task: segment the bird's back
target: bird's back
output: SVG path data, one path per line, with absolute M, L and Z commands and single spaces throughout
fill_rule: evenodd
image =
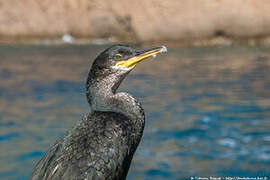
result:
M 102 112 L 94 111 L 80 120 L 67 134 L 53 145 L 47 152 L 43 158 L 39 161 L 29 179 L 38 180 L 43 180 L 48 179 L 52 180 L 57 179 L 104 179 L 108 180 L 113 179 L 125 179 L 134 153 L 140 140 L 141 136 L 134 128 L 134 125 L 131 120 L 122 114 L 111 112 Z

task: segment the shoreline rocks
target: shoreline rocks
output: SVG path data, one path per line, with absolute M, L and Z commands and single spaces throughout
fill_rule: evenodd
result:
M 168 42 L 185 42 L 190 43 L 210 42 L 220 40 L 227 43 L 249 39 L 264 41 L 265 37 L 270 37 L 270 2 L 267 0 L 222 0 L 173 0 L 169 1 L 155 0 L 144 1 L 118 0 L 107 1 L 89 0 L 59 0 L 53 1 L 47 0 L 10 0 L 8 1 L 0 0 L 0 42 L 13 42 L 43 40 L 51 39 L 58 40 L 67 34 L 71 35 L 75 41 L 86 41 L 100 39 L 112 42 L 117 41 L 138 43 L 167 41 Z

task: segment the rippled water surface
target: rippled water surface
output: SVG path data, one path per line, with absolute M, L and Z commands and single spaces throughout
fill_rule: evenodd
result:
M 120 91 L 126 91 L 132 94 L 140 100 L 146 112 L 146 125 L 143 138 L 136 153 L 128 176 L 129 180 L 141 179 L 145 180 L 160 179 L 188 179 L 192 176 L 208 177 L 213 176 L 270 176 L 270 47 L 257 47 L 234 46 L 226 47 L 181 48 L 169 47 L 169 53 L 139 64 L 121 85 Z M 96 55 L 107 46 L 80 45 L 72 46 L 28 46 L 0 45 L 0 180 L 17 180 L 26 179 L 37 162 L 58 137 L 63 135 L 76 121 L 90 110 L 85 97 L 85 81 L 89 67 Z

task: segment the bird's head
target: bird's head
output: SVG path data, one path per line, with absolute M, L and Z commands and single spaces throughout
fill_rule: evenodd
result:
M 166 46 L 157 47 L 142 51 L 138 51 L 128 46 L 124 45 L 113 45 L 107 49 L 102 52 L 94 61 L 90 70 L 87 82 L 87 97 L 90 105 L 93 98 L 102 97 L 107 95 L 111 92 L 114 93 L 128 73 L 140 62 L 148 58 L 167 51 Z
M 133 48 L 130 47 L 125 45 L 114 45 L 103 51 L 100 55 L 98 55 L 93 64 L 91 70 L 91 75 L 98 79 L 106 77 L 111 75 L 117 77 L 121 79 L 127 75 L 138 63 L 150 57 L 155 56 L 160 53 L 166 52 L 167 50 L 165 46 L 157 47 L 142 51 L 138 51 Z

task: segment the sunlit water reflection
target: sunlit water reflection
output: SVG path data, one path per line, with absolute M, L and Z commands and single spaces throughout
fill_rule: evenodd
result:
M 142 179 L 146 180 L 159 179 L 188 179 L 192 176 L 270 176 L 270 47 L 252 47 L 235 46 L 227 47 L 182 48 L 168 47 L 169 53 L 139 64 L 120 87 L 120 91 L 127 91 L 140 99 L 146 112 L 147 118 L 145 132 L 141 143 L 136 153 L 128 176 L 128 180 Z M 16 46 L 0 45 L 0 179 L 16 180 L 26 179 L 34 166 L 51 144 L 88 111 L 89 107 L 86 101 L 84 86 L 88 70 L 94 58 L 105 46 Z

